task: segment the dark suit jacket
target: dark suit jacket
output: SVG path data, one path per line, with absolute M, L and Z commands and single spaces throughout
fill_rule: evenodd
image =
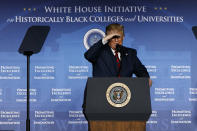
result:
M 117 77 L 119 73 L 120 75 L 120 77 L 132 77 L 133 73 L 134 74 L 138 77 L 149 77 L 149 75 L 146 68 L 145 67 L 140 61 L 137 56 L 137 53 L 135 49 L 129 48 L 123 46 L 123 47 L 120 53 L 121 53 L 121 63 L 120 74 L 118 71 L 118 67 L 116 61 L 116 57 L 114 56 L 110 46 L 109 46 L 107 42 L 105 45 L 103 45 L 102 40 L 100 40 L 92 46 L 90 48 L 88 51 L 86 51 L 84 55 L 87 60 L 92 63 L 93 69 L 93 77 Z

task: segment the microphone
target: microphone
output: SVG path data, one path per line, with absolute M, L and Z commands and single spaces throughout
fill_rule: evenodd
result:
M 120 52 L 122 50 L 122 46 L 117 43 L 116 44 L 116 51 Z
M 197 39 L 197 26 L 193 26 L 192 29 L 193 32 L 196 39 Z

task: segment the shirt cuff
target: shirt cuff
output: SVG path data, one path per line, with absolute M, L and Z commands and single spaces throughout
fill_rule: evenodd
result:
M 103 37 L 102 40 L 103 45 L 104 45 L 109 41 L 105 41 Z

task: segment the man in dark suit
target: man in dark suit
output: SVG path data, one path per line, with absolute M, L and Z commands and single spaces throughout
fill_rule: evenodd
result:
M 130 77 L 134 74 L 138 77 L 146 77 L 150 78 L 146 68 L 145 67 L 137 57 L 137 53 L 135 49 L 129 48 L 122 46 L 124 37 L 124 28 L 122 25 L 115 23 L 116 24 L 111 24 L 106 27 L 106 36 L 89 48 L 88 52 L 87 50 L 84 55 L 87 60 L 92 63 L 93 69 L 93 77 Z M 149 78 L 149 83 L 150 87 L 152 85 L 152 81 Z

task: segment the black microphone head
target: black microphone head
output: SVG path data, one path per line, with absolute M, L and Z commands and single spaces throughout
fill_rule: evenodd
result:
M 197 26 L 193 26 L 192 29 L 193 32 L 196 39 L 197 39 Z
M 116 51 L 120 52 L 122 48 L 122 46 L 121 45 L 117 43 L 116 46 Z

